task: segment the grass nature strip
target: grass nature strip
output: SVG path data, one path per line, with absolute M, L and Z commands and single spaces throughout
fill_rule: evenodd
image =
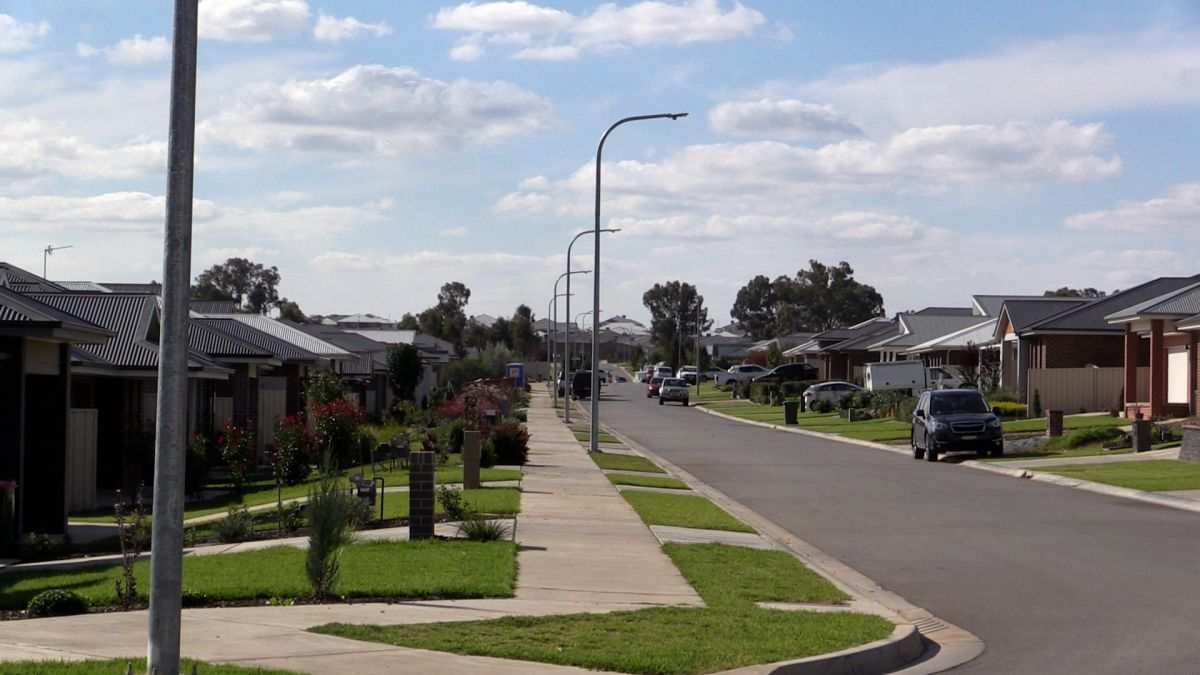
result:
M 516 545 L 508 542 L 420 541 L 416 542 L 368 542 L 349 545 L 343 552 L 341 579 L 333 591 L 342 597 L 424 598 L 512 597 L 516 573 Z M 184 586 L 187 591 L 206 594 L 211 601 L 241 601 L 258 599 L 307 597 L 310 592 L 304 565 L 304 550 L 281 546 L 254 551 L 184 558 Z M 0 609 L 24 609 L 32 595 L 54 588 L 72 589 L 89 600 L 93 607 L 117 605 L 114 583 L 122 575 L 119 564 L 66 571 L 9 573 L 0 575 Z M 144 592 L 149 589 L 149 561 L 135 563 L 136 587 Z
M 758 601 L 833 603 L 846 597 L 787 553 L 730 547 L 719 544 L 669 545 L 664 549 L 705 600 L 707 607 L 668 607 L 625 612 L 539 617 L 511 617 L 487 621 L 395 626 L 332 624 L 315 628 L 315 632 L 402 646 L 632 673 L 705 673 L 838 651 L 888 637 L 894 626 L 880 617 L 858 614 L 768 610 L 755 606 Z
M 687 491 L 691 489 L 684 481 L 671 477 L 648 476 L 632 474 L 609 473 L 606 477 L 615 485 L 672 489 Z
M 74 661 L 50 661 L 46 660 L 32 661 L 0 662 L 0 674 L 7 675 L 112 675 L 126 672 L 126 668 L 132 666 L 133 672 L 140 673 L 145 672 L 146 664 L 145 659 L 129 658 Z M 190 673 L 194 667 L 197 672 L 206 675 L 294 675 L 295 671 L 282 670 L 209 663 L 187 659 L 180 659 L 180 673 Z
M 649 525 L 659 525 L 738 532 L 755 532 L 754 529 L 737 519 L 704 497 L 696 495 L 632 491 L 622 491 L 621 495 L 631 504 L 643 521 Z
M 1145 461 L 1066 465 L 1043 467 L 1036 470 L 1072 478 L 1150 492 L 1200 489 L 1200 465 L 1173 460 L 1143 460 Z
M 663 474 L 667 472 L 649 460 L 639 456 L 600 452 L 589 455 L 597 466 L 603 470 L 632 471 Z

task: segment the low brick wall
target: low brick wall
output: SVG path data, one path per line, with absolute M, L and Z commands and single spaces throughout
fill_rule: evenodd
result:
M 1183 428 L 1183 438 L 1179 458 L 1180 460 L 1189 462 L 1200 463 L 1200 425 L 1185 425 Z

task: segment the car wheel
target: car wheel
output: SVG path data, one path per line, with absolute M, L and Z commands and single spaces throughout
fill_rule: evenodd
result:
M 1003 445 L 997 445 L 990 450 L 990 455 L 993 457 L 999 457 L 1003 455 Z
M 689 403 L 689 401 L 690 400 L 686 399 L 681 402 L 683 407 L 688 407 Z
M 663 405 L 665 400 L 660 397 L 658 401 L 659 405 Z
M 918 446 L 914 433 L 911 437 L 910 441 L 914 459 L 919 460 L 923 459 L 925 455 L 925 451 Z
M 936 462 L 938 458 L 938 452 L 935 445 L 931 442 L 926 434 L 925 441 L 925 459 L 930 462 Z

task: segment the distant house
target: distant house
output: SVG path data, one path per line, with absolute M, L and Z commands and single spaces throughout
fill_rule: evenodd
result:
M 427 397 L 434 387 L 438 385 L 446 365 L 457 358 L 453 343 L 412 330 L 363 330 L 350 331 L 376 342 L 387 345 L 405 344 L 417 346 L 425 369 L 415 392 L 415 397 L 418 402 Z
M 740 361 L 746 357 L 748 349 L 756 344 L 748 338 L 724 334 L 704 335 L 699 340 L 699 344 L 708 354 L 711 359 L 726 359 L 730 361 Z
M 371 415 L 380 415 L 391 407 L 393 397 L 391 392 L 388 365 L 388 351 L 391 345 L 371 339 L 353 330 L 345 330 L 338 326 L 285 323 L 354 354 L 355 359 L 343 363 L 340 371 L 344 382 L 356 397 L 361 408 Z
M 1028 390 L 1028 376 L 1032 355 L 1032 344 L 1029 333 L 1030 328 L 1039 322 L 1061 312 L 1090 303 L 1091 299 L 1047 297 L 1013 296 L 1008 298 L 998 298 L 1001 303 L 992 340 L 1000 346 L 1000 382 L 1002 387 L 1023 392 Z
M 872 343 L 866 349 L 878 355 L 877 361 L 890 361 L 903 360 L 918 357 L 917 348 L 948 337 L 961 331 L 975 328 L 989 320 L 971 313 L 970 308 L 929 308 L 917 312 L 897 314 L 897 333 Z M 949 362 L 941 365 L 960 365 L 956 361 L 960 359 L 963 352 L 953 350 L 945 357 Z
M 1105 317 L 1109 323 L 1124 328 L 1124 373 L 1125 410 L 1127 417 L 1139 412 L 1149 416 L 1185 416 L 1197 414 L 1197 383 L 1200 366 L 1198 359 L 1198 339 L 1200 335 L 1200 281 L 1156 296 L 1113 313 Z M 1138 382 L 1144 348 L 1147 352 L 1148 375 L 1145 386 Z
M 873 343 L 895 334 L 897 319 L 872 318 L 849 327 L 831 329 L 813 334 L 807 339 L 783 352 L 784 357 L 794 362 L 803 362 L 817 367 L 821 380 L 852 380 L 861 379 L 863 366 L 877 356 L 867 349 Z
M 390 329 L 395 327 L 396 322 L 390 319 L 367 313 L 365 314 L 356 314 L 344 316 L 335 320 L 335 325 L 340 328 L 345 329 Z

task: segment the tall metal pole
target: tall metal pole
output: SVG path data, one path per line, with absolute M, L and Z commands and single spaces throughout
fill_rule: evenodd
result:
M 546 316 L 548 324 L 546 334 L 547 364 L 547 379 L 552 388 L 552 400 L 556 405 L 557 401 L 557 383 L 554 377 L 553 368 L 551 340 L 553 325 L 551 317 L 551 307 L 554 301 L 553 296 L 548 303 L 547 314 Z
M 655 119 L 668 119 L 675 120 L 682 117 L 686 117 L 688 113 L 673 113 L 636 116 L 627 117 L 617 121 L 606 130 L 598 144 L 595 163 L 596 176 L 595 185 L 594 228 L 596 235 L 594 239 L 594 265 L 593 308 L 600 308 L 600 262 L 601 250 L 600 246 L 601 194 L 601 174 L 603 146 L 608 136 L 620 125 L 630 122 Z M 599 416 L 599 383 L 597 358 L 598 354 L 599 312 L 593 314 L 592 354 L 593 366 L 591 373 L 590 440 L 589 452 L 598 452 Z
M 574 274 L 588 274 L 591 270 L 582 270 L 584 271 L 565 272 L 558 277 L 555 282 L 554 287 L 555 294 L 553 299 L 554 313 L 553 323 L 555 332 L 557 332 L 557 298 L 566 295 L 569 301 L 569 292 L 566 294 L 560 294 L 557 292 L 558 284 L 563 278 L 567 278 L 569 286 L 570 276 Z M 564 389 L 564 408 L 569 408 L 570 392 L 570 382 L 566 376 L 566 370 L 564 369 L 563 387 Z M 555 397 L 555 403 L 557 403 L 557 384 L 556 382 L 554 395 Z
M 697 372 L 696 379 L 696 394 L 698 398 L 700 394 L 701 372 L 700 364 L 701 362 L 699 348 L 699 341 L 701 328 L 700 325 L 700 304 L 698 295 L 696 310 L 696 329 L 694 347 L 694 356 L 696 363 Z
M 180 660 L 184 473 L 187 421 L 187 365 L 192 221 L 198 0 L 176 0 L 174 18 L 165 238 L 157 404 L 157 423 L 153 496 L 153 519 L 148 626 L 147 672 L 153 675 L 178 675 Z
M 594 234 L 593 230 L 586 230 L 576 234 L 568 246 L 566 263 L 567 263 L 566 309 L 565 316 L 571 317 L 570 303 L 571 265 L 572 247 L 579 238 L 588 234 Z M 564 344 L 565 360 L 564 377 L 565 381 L 571 381 L 571 324 L 568 322 Z M 565 404 L 563 416 L 564 423 L 570 423 L 570 406 Z M 619 232 L 621 228 L 608 228 L 600 230 L 600 232 Z

